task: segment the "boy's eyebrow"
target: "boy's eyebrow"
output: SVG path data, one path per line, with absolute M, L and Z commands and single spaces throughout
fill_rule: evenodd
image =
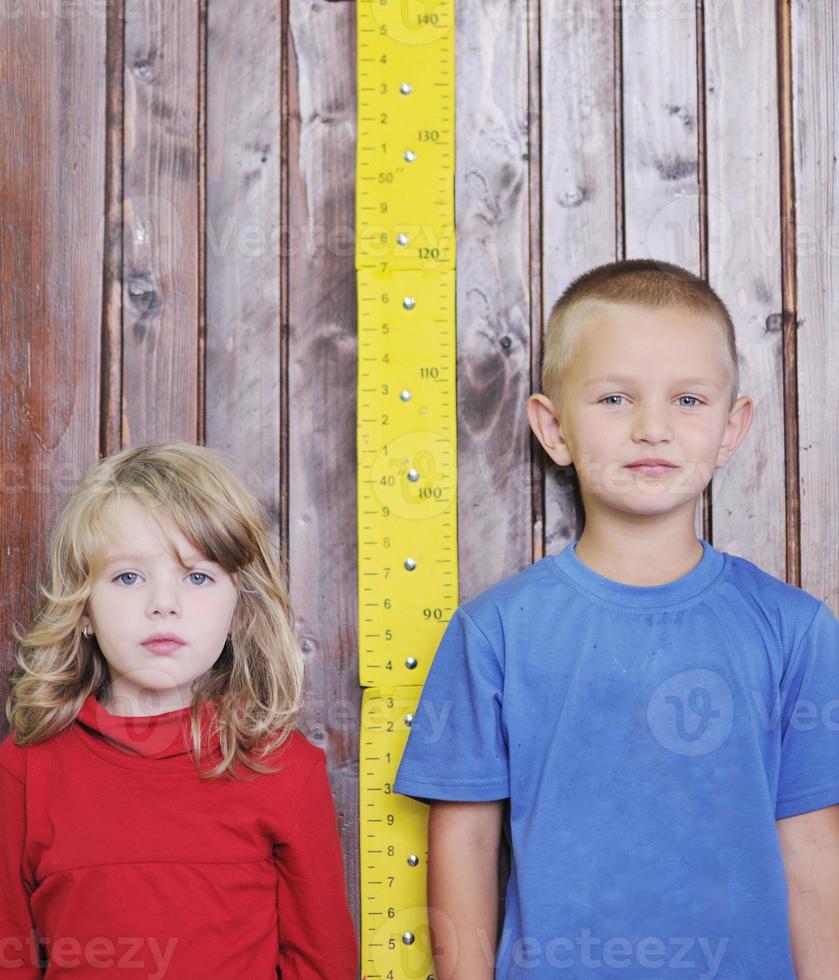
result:
M 606 383 L 612 383 L 627 384 L 632 383 L 635 379 L 626 376 L 616 375 L 609 375 L 601 377 L 590 379 L 585 383 L 584 387 L 589 387 L 597 384 Z M 677 379 L 673 384 L 680 385 L 699 385 L 716 389 L 721 390 L 719 386 L 714 382 L 708 379 L 695 376 Z

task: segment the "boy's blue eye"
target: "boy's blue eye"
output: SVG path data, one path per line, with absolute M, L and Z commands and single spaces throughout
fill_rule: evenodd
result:
M 621 399 L 624 397 L 616 394 L 614 395 L 608 395 L 601 399 L 601 403 L 606 403 L 614 406 L 619 403 L 608 400 L 613 399 Z M 691 404 L 683 407 L 694 407 L 702 402 L 700 400 L 697 396 L 685 395 L 687 396 L 679 396 L 679 400 L 686 399 L 692 399 L 694 404 Z
M 190 573 L 190 579 L 194 576 L 198 576 L 206 580 L 209 580 L 209 576 L 205 573 L 197 572 Z M 197 583 L 192 583 L 201 585 L 203 582 Z

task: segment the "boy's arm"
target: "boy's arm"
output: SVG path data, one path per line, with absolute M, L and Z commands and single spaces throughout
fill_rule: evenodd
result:
M 777 826 L 787 877 L 789 896 L 789 923 L 793 957 L 797 980 L 835 980 L 839 975 L 839 804 L 778 820 Z
M 498 922 L 499 898 L 498 862 L 501 827 L 505 800 L 485 802 L 453 802 L 431 801 L 429 824 L 428 905 L 435 973 L 438 980 L 493 980 Z

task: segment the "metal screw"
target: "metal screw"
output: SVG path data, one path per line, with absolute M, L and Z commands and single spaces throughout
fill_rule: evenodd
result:
M 416 159 L 416 155 L 414 151 L 410 150 L 406 150 L 404 154 L 404 158 L 408 163 L 412 162 Z
M 420 475 L 416 469 L 410 469 L 407 475 L 409 482 L 418 482 Z
M 415 669 L 418 665 L 418 661 L 413 657 L 408 657 L 405 662 L 406 667 L 411 670 Z
M 411 392 L 406 389 L 400 392 L 400 399 L 405 402 L 410 401 L 411 397 Z
M 408 866 L 414 867 L 418 866 L 419 862 L 418 856 L 414 854 L 410 854 L 407 859 Z
M 404 720 L 407 727 L 412 727 L 413 719 L 413 715 L 409 713 L 409 714 L 406 715 Z
M 415 939 L 414 935 L 410 932 L 405 932 L 402 937 L 402 940 L 405 945 L 411 945 L 414 943 Z
M 412 310 L 416 305 L 416 300 L 412 297 L 405 297 L 403 300 L 403 307 L 407 310 Z
M 404 246 L 408 244 L 409 240 L 408 235 L 404 233 L 399 233 L 396 238 L 397 242 L 400 246 Z
M 409 571 L 414 571 L 417 565 L 416 561 L 412 558 L 407 558 L 404 563 L 404 567 Z
M 406 95 L 410 94 L 412 91 L 412 87 L 408 82 L 403 82 L 400 87 L 401 94 Z

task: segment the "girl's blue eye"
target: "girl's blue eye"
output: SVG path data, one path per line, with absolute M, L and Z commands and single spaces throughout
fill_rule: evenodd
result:
M 607 402 L 608 400 L 613 398 L 618 399 L 622 398 L 624 396 L 616 395 L 609 395 L 600 400 L 603 402 Z M 616 404 L 614 403 L 609 403 L 612 404 Z
M 129 572 L 125 572 L 117 576 L 115 581 L 120 581 L 126 576 L 135 576 L 136 578 L 137 573 Z M 134 584 L 132 583 L 127 583 L 123 582 L 122 584 Z
M 190 573 L 190 579 L 193 576 L 198 576 L 206 580 L 209 580 L 209 576 L 205 573 L 197 572 Z M 198 583 L 192 583 L 200 585 L 203 584 L 203 581 Z

